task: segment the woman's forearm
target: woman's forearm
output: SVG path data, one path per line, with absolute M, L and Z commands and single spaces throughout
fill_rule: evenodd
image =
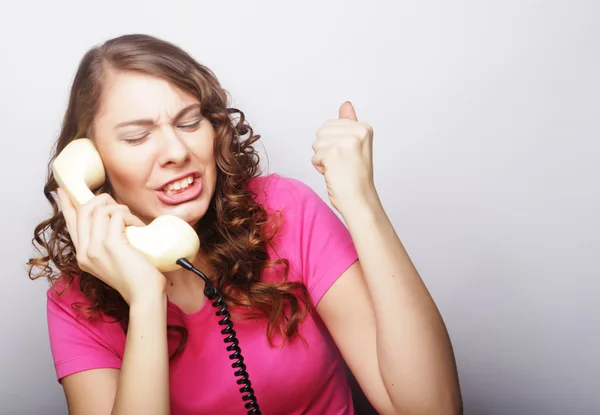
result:
M 345 212 L 345 219 L 354 241 L 375 309 L 377 341 L 377 352 L 381 376 L 392 401 L 398 413 L 417 414 L 455 414 L 460 412 L 462 406 L 452 347 L 444 324 L 435 304 L 403 246 L 385 212 L 377 196 L 373 196 L 363 204 L 356 204 L 353 212 Z
M 166 294 L 157 292 L 143 297 L 131 303 L 129 315 L 130 317 L 125 348 L 118 386 L 112 415 L 133 414 L 156 415 L 168 415 L 170 411 L 169 406 L 169 363 L 167 337 L 167 299 Z

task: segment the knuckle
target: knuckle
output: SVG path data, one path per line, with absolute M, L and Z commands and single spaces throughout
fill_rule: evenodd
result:
M 108 205 L 110 206 L 106 206 L 105 210 L 107 215 L 110 217 L 112 217 L 117 214 L 123 212 L 124 209 L 119 205 Z
M 130 210 L 128 206 L 120 204 L 114 204 L 110 205 L 105 205 L 106 213 L 111 217 L 112 217 L 118 214 L 122 216 L 123 215 L 130 214 Z
M 94 214 L 98 212 L 99 210 L 103 209 L 103 205 L 95 204 L 93 206 L 92 204 L 89 208 L 90 213 Z
M 121 223 L 119 222 L 124 222 L 125 218 L 130 216 L 131 215 L 127 212 L 121 211 L 117 211 L 110 217 L 111 222 L 116 222 Z
M 323 147 L 327 141 L 326 139 L 327 137 L 325 132 L 323 131 L 318 131 L 317 133 L 317 137 L 312 142 L 312 148 L 316 151 Z
M 113 252 L 114 249 L 113 249 L 115 245 L 111 238 L 105 238 L 102 243 L 103 247 L 106 251 L 110 253 Z
M 85 271 L 90 269 L 90 262 L 87 256 L 87 255 L 78 252 L 76 255 L 76 259 L 78 264 L 80 268 L 81 269 Z
M 97 260 L 100 258 L 101 252 L 100 254 L 101 250 L 96 244 L 93 244 L 89 246 L 87 253 L 87 258 L 90 260 Z
M 107 202 L 112 201 L 114 200 L 110 194 L 108 193 L 102 193 L 98 195 L 94 198 L 99 202 Z
M 102 193 L 95 196 L 81 207 L 82 210 L 92 210 L 99 206 L 103 206 L 108 204 L 112 204 L 115 200 L 107 193 Z
M 360 133 L 362 137 L 368 136 L 372 134 L 372 128 L 369 124 L 365 123 L 361 123 L 360 126 Z
M 92 218 L 96 218 L 106 214 L 106 209 L 104 205 L 96 205 L 90 210 L 89 214 Z

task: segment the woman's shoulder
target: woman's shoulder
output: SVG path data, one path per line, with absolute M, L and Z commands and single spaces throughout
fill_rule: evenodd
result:
M 51 337 L 55 341 L 63 341 L 65 345 L 71 345 L 78 339 L 91 336 L 95 341 L 111 346 L 113 350 L 121 350 L 125 340 L 120 326 L 114 318 L 106 316 L 103 312 L 90 314 L 89 310 L 94 304 L 83 293 L 80 286 L 80 277 L 69 278 L 63 274 L 58 277 L 46 292 L 47 296 L 46 310 L 48 327 Z
M 46 292 L 47 300 L 49 303 L 66 311 L 70 314 L 73 314 L 74 308 L 79 304 L 87 304 L 89 301 L 80 290 L 79 277 L 75 276 L 69 279 L 65 274 L 60 274 L 52 283 Z
M 287 208 L 301 207 L 306 201 L 321 199 L 311 187 L 301 180 L 274 173 L 266 175 L 253 178 L 248 184 L 248 188 L 255 193 L 257 202 L 276 210 Z

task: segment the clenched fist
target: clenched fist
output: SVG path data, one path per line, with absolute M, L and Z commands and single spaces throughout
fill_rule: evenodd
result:
M 323 126 L 317 131 L 317 138 L 312 145 L 314 152 L 312 162 L 315 167 L 325 178 L 329 198 L 333 206 L 343 215 L 356 204 L 364 203 L 376 193 L 373 178 L 372 146 L 373 130 L 369 124 L 358 121 L 353 107 L 350 102 L 346 102 L 339 108 L 339 118 L 325 122 Z

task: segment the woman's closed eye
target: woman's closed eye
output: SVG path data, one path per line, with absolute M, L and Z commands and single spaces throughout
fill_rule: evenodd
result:
M 123 138 L 123 140 L 130 144 L 140 144 L 150 136 L 150 131 L 146 131 L 142 133 L 129 136 Z M 195 120 L 183 123 L 177 125 L 177 128 L 181 129 L 185 131 L 195 131 L 200 125 L 202 119 Z
M 179 128 L 185 130 L 192 130 L 197 128 L 200 124 L 202 120 L 201 119 L 197 119 L 197 120 L 192 121 L 179 124 L 178 127 Z
M 138 144 L 147 139 L 150 134 L 150 132 L 146 132 L 141 135 L 131 136 L 133 137 L 127 137 L 123 139 L 125 141 L 130 144 Z

